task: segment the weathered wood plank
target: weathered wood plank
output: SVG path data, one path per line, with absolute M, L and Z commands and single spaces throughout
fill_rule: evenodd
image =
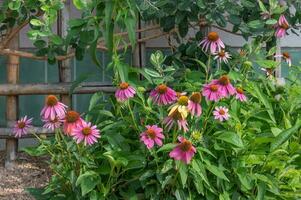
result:
M 13 84 L 0 84 L 0 96 L 17 95 L 15 94 L 21 95 L 25 95 L 46 94 L 69 94 L 72 83 L 56 83 L 50 84 L 44 83 L 46 84 L 40 83 L 42 84 L 17 84 L 19 85 Z M 111 93 L 115 91 L 115 87 L 108 85 L 104 85 L 97 83 L 83 83 L 76 88 L 73 93 L 78 94 L 86 94 L 98 92 L 102 92 Z

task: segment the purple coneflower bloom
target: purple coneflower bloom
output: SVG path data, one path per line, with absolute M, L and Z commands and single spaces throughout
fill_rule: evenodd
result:
M 280 58 L 279 57 L 284 59 L 286 63 L 287 63 L 289 67 L 291 67 L 291 63 L 292 63 L 290 54 L 287 52 L 283 52 L 283 53 L 279 55 L 276 55 L 273 57 L 278 58 L 276 57 Z
M 75 139 L 77 143 L 84 141 L 84 145 L 91 145 L 97 142 L 97 138 L 100 138 L 100 132 L 95 125 L 92 125 L 91 122 L 87 122 L 83 121 L 79 124 L 78 124 L 76 128 L 74 128 L 71 134 L 74 140 Z
M 154 102 L 155 103 L 158 105 L 165 105 L 170 104 L 176 101 L 177 99 L 177 93 L 175 91 L 168 87 L 164 84 L 159 84 L 155 89 L 151 91 L 150 96 Z
M 119 88 L 116 90 L 115 95 L 116 99 L 121 102 L 128 100 L 128 99 L 133 97 L 134 96 L 136 92 L 134 88 L 127 83 L 126 82 L 122 82 L 121 84 L 120 82 Z
M 230 116 L 228 112 L 228 108 L 221 106 L 219 107 L 215 107 L 215 110 L 213 112 L 214 118 L 221 121 L 221 122 L 225 120 L 228 120 Z
M 190 112 L 192 116 L 196 116 L 198 117 L 200 116 L 202 112 L 202 108 L 200 104 L 202 96 L 200 92 L 193 92 L 191 96 L 190 97 L 188 104 L 188 109 Z
M 187 140 L 183 137 L 178 137 L 179 142 L 178 144 L 169 154 L 170 157 L 175 159 L 176 160 L 180 160 L 184 162 L 185 164 L 189 164 L 191 160 L 194 156 L 195 152 L 196 154 L 196 149 L 189 140 Z
M 182 114 L 177 110 L 176 110 L 170 114 L 170 115 L 165 118 L 163 122 L 167 127 L 168 132 L 176 123 L 178 125 L 178 129 L 183 131 L 186 132 L 188 131 L 188 124 L 185 118 L 183 118 Z
M 32 127 L 32 122 L 33 118 L 27 118 L 27 116 L 25 116 L 23 117 L 15 123 L 13 130 L 13 132 L 15 135 L 15 137 L 19 137 L 20 138 L 24 135 L 28 134 L 28 129 Z
M 246 97 L 242 88 L 238 87 L 236 89 L 236 94 L 235 98 L 241 101 L 242 102 L 247 101 L 247 97 Z
M 221 96 L 219 85 L 211 82 L 211 83 L 204 85 L 202 93 L 204 97 L 205 96 L 207 100 L 211 101 L 215 101 L 216 102 L 222 98 L 222 94 Z
M 71 110 L 67 112 L 65 116 L 64 125 L 64 133 L 68 135 L 71 135 L 73 131 L 77 126 L 81 125 L 84 120 L 81 118 L 79 113 L 75 111 Z
M 286 31 L 289 29 L 289 25 L 287 20 L 286 19 L 284 15 L 281 15 L 276 26 L 276 30 L 275 35 L 277 38 L 281 38 L 285 36 L 286 35 Z
M 202 49 L 207 52 L 209 47 L 210 49 L 211 54 L 213 54 L 217 51 L 219 51 L 223 48 L 225 48 L 225 46 L 221 39 L 220 38 L 217 32 L 209 32 L 209 33 L 206 38 L 201 41 L 199 45 L 202 45 Z
M 222 97 L 227 97 L 231 95 L 234 95 L 236 92 L 235 88 L 232 85 L 228 76 L 226 75 L 221 76 L 218 80 L 213 80 L 212 83 L 217 84 L 219 85 L 220 93 Z
M 162 135 L 163 129 L 159 127 L 156 125 L 151 125 L 153 126 L 147 125 L 146 128 L 148 129 L 140 134 L 140 139 L 146 146 L 149 149 L 153 148 L 154 144 L 158 144 L 156 145 L 161 146 L 163 145 L 162 140 L 163 139 L 165 138 L 163 134 Z
M 56 118 L 52 120 L 50 119 L 42 119 L 42 120 L 44 123 L 43 127 L 49 129 L 53 131 L 58 128 L 60 128 L 64 121 L 62 118 L 56 117 L 54 117 Z
M 227 52 L 223 50 L 222 50 L 218 52 L 216 52 L 212 55 L 216 55 L 214 57 L 214 59 L 219 61 L 220 63 L 223 62 L 227 64 L 228 63 L 228 59 L 232 58 L 231 57 L 231 55 Z
M 64 104 L 58 101 L 57 97 L 53 95 L 50 95 L 46 97 L 45 105 L 42 110 L 40 115 L 42 116 L 42 119 L 49 119 L 53 120 L 56 118 L 54 117 L 64 118 L 64 114 L 65 116 L 67 106 Z

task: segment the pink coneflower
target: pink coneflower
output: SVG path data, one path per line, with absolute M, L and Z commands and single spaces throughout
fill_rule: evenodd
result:
M 210 47 L 210 51 L 212 55 L 213 54 L 217 51 L 221 51 L 222 48 L 225 48 L 225 46 L 221 39 L 220 38 L 217 32 L 209 32 L 209 33 L 205 39 L 201 41 L 199 45 L 202 45 L 202 49 L 206 51 L 208 51 L 209 46 Z
M 185 118 L 183 118 L 181 113 L 177 110 L 176 110 L 168 116 L 163 120 L 163 122 L 167 127 L 168 132 L 176 123 L 178 125 L 178 129 L 183 131 L 186 132 L 188 131 L 188 124 Z
M 50 95 L 46 97 L 45 105 L 42 110 L 40 115 L 41 115 L 43 119 L 49 119 L 54 120 L 56 116 L 57 117 L 63 118 L 66 112 L 66 110 L 67 106 L 64 104 L 58 101 L 57 97 L 53 95 Z
M 180 142 L 169 154 L 170 157 L 175 159 L 176 160 L 180 160 L 184 162 L 185 164 L 189 164 L 191 160 L 194 156 L 195 152 L 196 154 L 196 149 L 189 140 L 187 140 L 183 137 L 178 137 L 179 142 Z
M 287 52 L 283 52 L 283 53 L 279 55 L 276 55 L 273 57 L 278 58 L 276 57 L 280 58 L 279 57 L 284 59 L 286 63 L 287 63 L 290 68 L 291 66 L 291 64 L 292 60 L 291 62 L 291 57 L 289 53 Z
M 218 52 L 216 52 L 212 55 L 216 55 L 214 57 L 215 60 L 219 59 L 218 60 L 220 63 L 223 62 L 227 64 L 228 63 L 228 59 L 232 58 L 231 57 L 231 55 L 227 52 L 223 50 L 222 50 Z
M 170 104 L 176 101 L 177 97 L 177 93 L 173 90 L 165 85 L 166 84 L 160 84 L 162 85 L 158 85 L 155 89 L 151 91 L 150 96 L 154 102 L 155 103 L 158 105 L 165 105 Z
M 64 125 L 64 133 L 68 135 L 71 135 L 73 131 L 77 126 L 81 125 L 84 120 L 81 118 L 79 113 L 75 111 L 74 111 L 71 110 L 67 112 L 65 116 Z
M 146 128 L 148 129 L 140 134 L 140 139 L 147 147 L 149 149 L 153 148 L 153 147 L 155 143 L 159 146 L 161 146 L 163 145 L 162 140 L 163 139 L 165 138 L 163 134 L 162 135 L 163 129 L 159 127 L 156 125 L 151 125 L 153 126 L 147 125 Z
M 221 106 L 219 107 L 215 107 L 215 110 L 213 112 L 214 118 L 220 120 L 221 122 L 225 120 L 228 120 L 230 116 L 228 112 L 228 108 Z
M 198 117 L 200 116 L 202 112 L 202 108 L 200 104 L 202 96 L 200 92 L 193 92 L 191 96 L 190 97 L 188 104 L 188 109 L 192 116 L 196 116 Z
M 220 91 L 219 85 L 217 84 L 215 84 L 211 82 L 211 83 L 204 85 L 202 93 L 202 95 L 206 97 L 206 99 L 210 101 L 214 101 L 216 102 L 220 99 L 222 98 Z
M 73 130 L 71 134 L 74 140 L 75 139 L 77 143 L 84 141 L 84 145 L 91 145 L 97 142 L 97 138 L 100 138 L 100 132 L 95 125 L 92 125 L 91 122 L 88 122 L 82 121 L 82 123 L 79 123 Z
M 56 118 L 52 120 L 50 119 L 42 119 L 42 120 L 44 123 L 43 127 L 49 129 L 53 131 L 58 128 L 60 128 L 64 121 L 64 120 L 58 117 L 54 117 Z
M 286 31 L 289 29 L 289 25 L 287 20 L 286 19 L 284 15 L 281 15 L 276 26 L 276 30 L 275 35 L 277 38 L 281 38 L 285 36 L 286 35 Z
M 219 90 L 222 97 L 228 97 L 230 95 L 234 95 L 236 92 L 235 88 L 232 85 L 228 76 L 226 75 L 221 76 L 218 80 L 213 80 L 212 83 L 220 85 L 219 86 Z
M 15 137 L 19 137 L 20 138 L 24 135 L 28 134 L 28 129 L 32 127 L 32 122 L 33 118 L 27 118 L 27 116 L 24 116 L 24 117 L 17 121 L 14 126 L 13 131 L 13 132 L 15 135 Z
M 136 92 L 134 88 L 127 83 L 126 82 L 122 82 L 121 84 L 120 82 L 119 88 L 116 90 L 115 95 L 116 99 L 121 102 L 128 100 L 128 99 L 133 97 L 134 96 Z
M 247 98 L 244 93 L 243 89 L 239 87 L 237 87 L 236 90 L 236 94 L 235 98 L 241 101 L 242 102 L 246 101 L 247 99 Z

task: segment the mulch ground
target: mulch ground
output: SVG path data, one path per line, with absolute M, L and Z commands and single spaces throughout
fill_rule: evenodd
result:
M 32 196 L 26 192 L 25 188 L 40 188 L 44 186 L 48 181 L 50 177 L 50 172 L 48 168 L 46 163 L 44 162 L 46 158 L 41 159 L 36 157 L 31 157 L 23 153 L 19 153 L 18 158 L 15 163 L 13 168 L 9 170 L 4 168 L 4 164 L 5 156 L 4 152 L 0 152 L 0 200 L 35 200 Z

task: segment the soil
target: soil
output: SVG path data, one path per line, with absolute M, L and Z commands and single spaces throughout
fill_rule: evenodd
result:
M 12 169 L 8 169 L 4 168 L 4 164 L 5 156 L 4 152 L 0 152 L 0 200 L 35 200 L 31 195 L 27 193 L 26 188 L 40 188 L 44 186 L 48 181 L 50 177 L 50 171 L 47 166 L 45 162 L 46 158 L 35 157 L 31 157 L 23 153 L 18 153 L 18 159 L 16 160 Z

